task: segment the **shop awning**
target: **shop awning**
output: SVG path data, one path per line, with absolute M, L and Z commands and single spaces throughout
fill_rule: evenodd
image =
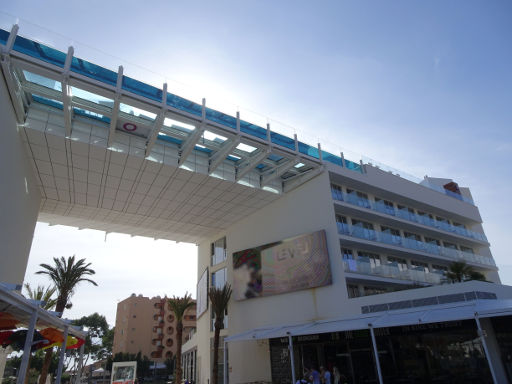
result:
M 450 321 L 473 319 L 477 316 L 481 318 L 512 315 L 512 300 L 477 300 L 469 302 L 448 304 L 425 307 L 359 315 L 341 318 L 324 320 L 295 324 L 271 326 L 249 330 L 226 338 L 226 342 L 249 340 L 268 339 L 289 336 L 296 336 L 367 329 L 370 327 L 379 328 L 414 325 Z

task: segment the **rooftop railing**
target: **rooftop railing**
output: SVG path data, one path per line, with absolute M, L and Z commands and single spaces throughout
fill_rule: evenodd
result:
M 374 275 L 382 277 L 404 280 L 435 285 L 442 284 L 444 276 L 440 273 L 435 272 L 427 273 L 424 269 L 419 267 L 411 269 L 400 270 L 397 263 L 390 263 L 377 266 L 372 266 L 370 262 L 363 260 L 344 260 L 344 268 L 345 272 L 355 273 L 369 275 Z
M 337 222 L 338 232 L 343 235 L 346 235 L 362 239 L 400 247 L 422 252 L 433 255 L 443 256 L 449 258 L 454 261 L 461 261 L 481 264 L 487 266 L 496 266 L 495 262 L 492 258 L 454 249 L 444 247 L 410 238 L 406 238 L 388 233 L 365 228 L 358 226 L 350 226 L 345 223 Z
M 407 209 L 400 209 L 387 205 L 382 201 L 376 202 L 357 196 L 357 193 L 345 193 L 333 188 L 331 189 L 333 199 L 346 202 L 350 204 L 400 218 L 404 219 L 408 221 L 421 224 L 448 232 L 454 233 L 466 237 L 487 242 L 486 235 L 476 232 L 444 222 L 433 219 L 428 216 L 420 215 L 411 212 Z

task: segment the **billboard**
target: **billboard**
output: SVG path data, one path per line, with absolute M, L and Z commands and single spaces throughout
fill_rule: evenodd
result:
M 236 252 L 233 255 L 233 295 L 236 300 L 240 300 L 273 295 L 327 285 L 332 283 L 325 231 L 321 230 L 310 234 L 306 234 L 276 242 Z
M 137 364 L 136 360 L 131 362 L 113 362 L 112 367 L 111 384 L 134 384 L 136 376 L 136 370 Z
M 197 304 L 196 317 L 198 318 L 207 310 L 208 306 L 208 268 L 206 268 L 198 282 L 196 296 L 197 300 Z

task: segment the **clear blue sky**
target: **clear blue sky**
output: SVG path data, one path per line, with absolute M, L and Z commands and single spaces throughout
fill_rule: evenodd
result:
M 450 177 L 472 190 L 504 282 L 512 285 L 512 262 L 510 253 L 512 177 L 512 1 L 279 1 L 104 1 L 19 1 L 2 4 L 1 10 L 65 35 L 68 39 L 54 38 L 57 46 L 74 41 L 77 55 L 94 56 L 82 43 L 165 75 L 173 92 L 172 80 L 204 90 L 204 96 L 215 95 L 288 124 L 301 136 L 337 144 L 418 176 Z M 101 65 L 124 64 L 120 60 L 98 56 L 93 60 Z M 158 82 L 155 74 L 147 74 L 148 79 Z M 21 19 L 21 35 L 25 27 Z

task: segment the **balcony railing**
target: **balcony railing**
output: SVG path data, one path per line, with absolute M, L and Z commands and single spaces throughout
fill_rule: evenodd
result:
M 452 232 L 465 237 L 487 242 L 486 235 L 476 232 L 444 222 L 433 219 L 427 216 L 418 215 L 414 213 L 410 212 L 406 209 L 397 209 L 388 205 L 381 201 L 377 202 L 373 202 L 368 199 L 359 196 L 355 193 L 345 193 L 333 188 L 331 189 L 333 199 L 346 202 L 353 205 L 372 210 L 392 216 L 398 217 L 412 222 L 421 224 L 448 232 Z
M 400 270 L 396 262 L 378 266 L 372 266 L 370 262 L 359 260 L 344 260 L 344 268 L 345 272 L 355 273 L 369 275 L 376 275 L 382 277 L 390 278 L 413 281 L 413 282 L 430 284 L 435 285 L 441 284 L 444 278 L 443 274 L 432 272 L 434 273 L 427 273 L 422 269 L 424 268 Z
M 338 232 L 343 235 L 347 235 L 358 238 L 382 243 L 402 247 L 408 249 L 419 251 L 434 255 L 439 255 L 447 257 L 455 261 L 462 261 L 482 264 L 488 266 L 496 266 L 495 262 L 492 258 L 458 250 L 439 246 L 435 244 L 427 243 L 415 239 L 405 238 L 387 233 L 364 228 L 359 226 L 353 226 L 349 227 L 348 224 L 337 222 Z

